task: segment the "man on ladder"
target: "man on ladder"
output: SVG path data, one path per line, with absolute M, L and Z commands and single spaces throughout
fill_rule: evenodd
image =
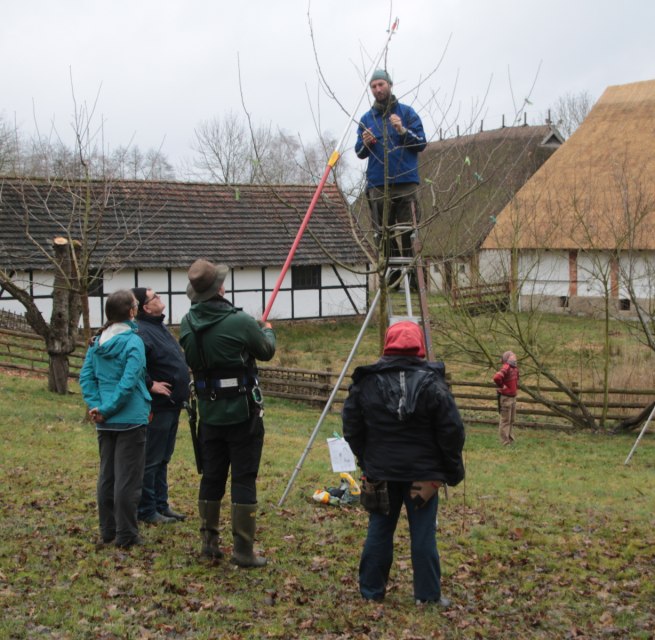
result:
M 400 103 L 392 92 L 392 80 L 387 71 L 379 69 L 372 74 L 369 84 L 374 100 L 372 108 L 360 118 L 355 149 L 359 159 L 368 159 L 367 170 L 367 197 L 376 234 L 380 241 L 379 249 L 386 258 L 393 257 L 412 258 L 412 231 L 418 221 L 418 154 L 425 149 L 427 144 L 421 119 L 411 106 Z M 400 281 L 400 272 L 394 272 L 391 277 L 391 283 Z M 392 232 L 395 226 L 402 226 L 398 237 Z M 388 216 L 385 221 L 385 208 Z
M 405 279 L 407 310 L 409 317 L 413 318 L 408 288 L 410 284 L 418 291 L 429 360 L 432 355 L 425 281 L 418 237 L 419 210 L 418 205 L 419 174 L 418 169 L 418 154 L 425 149 L 427 144 L 421 119 L 411 106 L 400 103 L 392 92 L 393 82 L 387 71 L 379 69 L 372 74 L 369 84 L 374 100 L 372 108 L 360 118 L 355 149 L 359 159 L 368 159 L 367 170 L 367 196 L 379 250 L 385 261 L 384 269 L 394 268 L 387 276 L 392 287 L 397 288 L 404 275 Z M 389 311 L 389 323 L 393 321 Z

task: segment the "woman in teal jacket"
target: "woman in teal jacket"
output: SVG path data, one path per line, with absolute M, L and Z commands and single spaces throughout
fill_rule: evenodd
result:
M 119 290 L 109 295 L 105 307 L 107 321 L 88 349 L 80 375 L 80 382 L 83 398 L 89 409 L 89 417 L 96 426 L 99 446 L 100 462 L 97 491 L 100 530 L 103 543 L 115 542 L 117 546 L 127 548 L 141 542 L 138 534 L 137 509 L 141 495 L 145 456 L 146 426 L 149 418 L 151 397 L 145 384 L 146 364 L 144 344 L 137 334 L 137 326 L 134 319 L 139 305 L 130 290 Z

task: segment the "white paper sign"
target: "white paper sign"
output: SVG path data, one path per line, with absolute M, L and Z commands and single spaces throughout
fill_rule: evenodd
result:
M 342 438 L 328 438 L 327 441 L 329 449 L 332 467 L 334 473 L 348 472 L 356 470 L 356 462 L 353 454 L 346 440 Z

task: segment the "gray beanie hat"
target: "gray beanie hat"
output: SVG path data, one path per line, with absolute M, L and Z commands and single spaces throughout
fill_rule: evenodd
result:
M 376 80 L 384 80 L 391 85 L 394 84 L 390 76 L 386 70 L 380 69 L 375 70 L 370 79 L 369 84 Z

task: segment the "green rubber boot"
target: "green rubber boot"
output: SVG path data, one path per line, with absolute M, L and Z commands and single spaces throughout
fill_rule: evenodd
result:
M 198 500 L 198 507 L 201 523 L 200 531 L 202 540 L 201 555 L 208 558 L 219 559 L 223 557 L 223 553 L 219 547 L 220 538 L 218 529 L 220 513 L 220 502 L 216 501 Z
M 232 504 L 232 517 L 233 551 L 232 562 L 241 567 L 261 567 L 267 564 L 267 560 L 254 554 L 253 549 L 254 539 L 256 527 L 256 516 L 257 504 Z

